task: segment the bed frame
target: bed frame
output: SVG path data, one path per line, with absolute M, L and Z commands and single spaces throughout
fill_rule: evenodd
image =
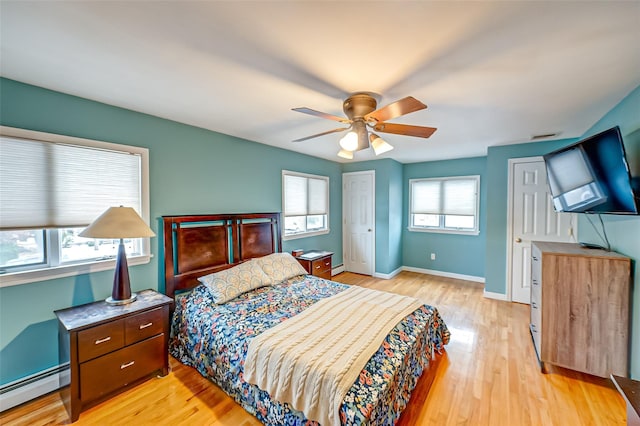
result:
M 249 213 L 247 214 L 221 214 L 166 216 L 162 217 L 163 224 L 165 273 L 165 294 L 173 298 L 177 293 L 193 288 L 199 284 L 196 278 L 215 272 L 227 269 L 250 259 L 282 251 L 280 213 Z

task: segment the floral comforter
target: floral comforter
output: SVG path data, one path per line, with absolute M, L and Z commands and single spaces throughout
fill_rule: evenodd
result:
M 222 305 L 214 305 L 206 286 L 196 287 L 189 295 L 177 298 L 171 329 L 170 353 L 181 362 L 194 368 L 217 384 L 247 410 L 265 424 L 292 425 L 317 425 L 287 404 L 271 400 L 267 393 L 243 380 L 244 361 L 250 340 L 255 336 L 299 313 L 319 300 L 333 295 L 346 289 L 346 285 L 307 275 L 293 278 L 273 286 L 256 289 Z M 440 351 L 449 340 L 449 332 L 436 308 L 424 305 L 405 318 L 389 333 L 378 350 L 367 363 L 346 396 L 340 410 L 341 423 L 345 425 L 393 425 L 409 400 L 410 394 L 435 351 Z

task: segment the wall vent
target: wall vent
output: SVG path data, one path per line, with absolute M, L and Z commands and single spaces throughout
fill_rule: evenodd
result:
M 533 135 L 531 136 L 531 140 L 535 140 L 544 139 L 555 137 L 559 135 L 561 133 L 559 132 L 554 132 L 552 133 L 539 134 Z

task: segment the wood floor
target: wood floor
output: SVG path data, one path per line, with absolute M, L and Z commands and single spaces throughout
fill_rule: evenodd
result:
M 415 296 L 439 309 L 452 334 L 446 353 L 441 359 L 434 380 L 428 393 L 419 386 L 398 425 L 562 425 L 624 425 L 626 417 L 624 402 L 608 379 L 602 379 L 552 367 L 547 374 L 540 374 L 528 331 L 528 306 L 483 298 L 482 284 L 403 271 L 390 281 L 346 273 L 332 277 L 336 281 Z M 171 357 L 171 373 L 163 378 L 153 379 L 82 413 L 75 425 L 222 425 L 227 426 L 260 425 L 258 421 L 193 369 L 183 366 Z M 0 425 L 43 425 L 68 424 L 68 418 L 57 391 L 0 414 Z

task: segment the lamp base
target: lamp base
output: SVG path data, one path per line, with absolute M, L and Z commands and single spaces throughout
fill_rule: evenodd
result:
M 108 297 L 105 301 L 107 303 L 113 305 L 121 305 L 128 304 L 136 300 L 137 296 L 137 294 L 135 293 L 131 293 L 131 297 L 127 299 L 120 300 L 116 300 L 112 297 Z

